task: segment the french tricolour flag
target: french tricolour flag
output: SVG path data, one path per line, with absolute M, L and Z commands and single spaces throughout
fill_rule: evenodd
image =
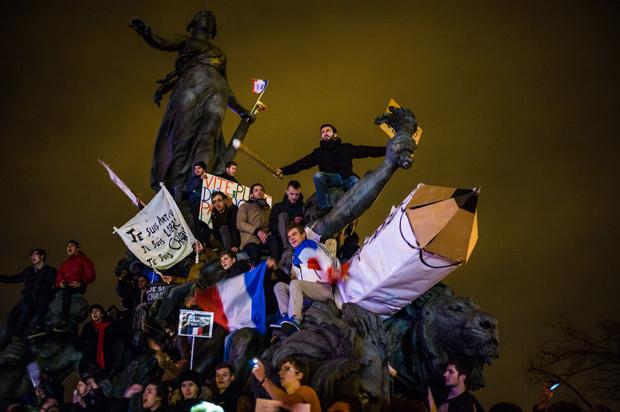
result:
M 347 274 L 348 264 L 341 265 L 338 259 L 331 255 L 324 245 L 319 242 L 310 239 L 306 239 L 294 249 L 293 258 L 293 266 L 298 270 L 297 275 L 301 280 L 318 281 L 326 283 L 334 284 Z
M 267 87 L 268 81 L 269 80 L 257 79 L 253 79 L 253 88 L 252 92 L 258 94 L 262 93 L 265 89 Z
M 263 262 L 253 269 L 245 273 L 219 282 L 215 285 L 205 290 L 196 289 L 196 296 L 197 304 L 205 311 L 214 312 L 214 322 L 232 332 L 245 327 L 255 328 L 262 334 L 266 333 L 265 316 L 265 301 L 263 283 L 267 263 Z

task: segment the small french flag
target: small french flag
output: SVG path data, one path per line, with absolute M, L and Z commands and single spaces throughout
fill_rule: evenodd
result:
M 253 88 L 252 92 L 256 94 L 260 94 L 261 93 L 266 89 L 268 82 L 268 80 L 258 79 L 253 79 Z
M 348 269 L 348 264 L 341 265 L 338 259 L 331 255 L 324 245 L 316 241 L 310 239 L 306 239 L 294 249 L 293 258 L 293 267 L 296 273 L 301 280 L 306 280 L 334 284 L 346 276 Z
M 263 283 L 267 263 L 263 262 L 253 269 L 247 272 L 219 282 L 215 285 L 204 290 L 196 289 L 196 301 L 202 310 L 214 313 L 214 322 L 218 324 L 231 332 L 246 327 L 256 328 L 262 334 L 266 333 L 265 319 L 266 315 L 265 302 Z

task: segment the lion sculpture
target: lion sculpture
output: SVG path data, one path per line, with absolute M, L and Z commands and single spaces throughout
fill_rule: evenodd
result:
M 483 387 L 482 367 L 499 356 L 497 322 L 492 316 L 481 311 L 470 299 L 455 296 L 447 286 L 438 284 L 392 318 L 382 321 L 380 316 L 365 310 L 353 304 L 344 304 L 340 312 L 333 301 L 315 302 L 305 312 L 301 331 L 288 337 L 284 337 L 265 351 L 262 358 L 271 375 L 277 383 L 277 366 L 285 357 L 294 357 L 306 362 L 310 369 L 309 384 L 316 389 L 321 399 L 325 401 L 341 394 L 358 394 L 367 411 L 381 410 L 381 403 L 390 399 L 388 363 L 397 371 L 397 381 L 405 384 L 395 385 L 394 394 L 416 399 L 423 399 L 429 384 L 438 387 L 442 376 L 444 363 L 449 359 L 456 356 L 469 358 L 477 367 L 472 377 L 472 390 Z

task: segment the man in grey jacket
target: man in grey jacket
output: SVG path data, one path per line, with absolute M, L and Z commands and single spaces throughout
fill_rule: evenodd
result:
M 237 215 L 237 229 L 240 231 L 241 243 L 240 247 L 248 254 L 251 262 L 255 265 L 259 263 L 261 258 L 261 252 L 265 251 L 269 251 L 269 256 L 277 261 L 281 254 L 277 238 L 271 231 L 269 227 L 270 207 L 266 201 L 264 187 L 259 183 L 254 183 L 250 189 L 250 199 L 240 206 Z

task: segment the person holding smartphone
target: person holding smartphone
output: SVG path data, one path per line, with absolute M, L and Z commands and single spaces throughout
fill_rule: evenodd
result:
M 264 365 L 257 359 L 252 371 L 254 377 L 265 390 L 272 399 L 280 401 L 286 406 L 289 407 L 295 404 L 304 403 L 310 404 L 310 412 L 321 412 L 321 405 L 317 393 L 312 387 L 302 384 L 304 377 L 308 376 L 307 366 L 295 358 L 286 358 L 280 363 L 279 374 L 281 388 L 273 382 L 267 377 Z

